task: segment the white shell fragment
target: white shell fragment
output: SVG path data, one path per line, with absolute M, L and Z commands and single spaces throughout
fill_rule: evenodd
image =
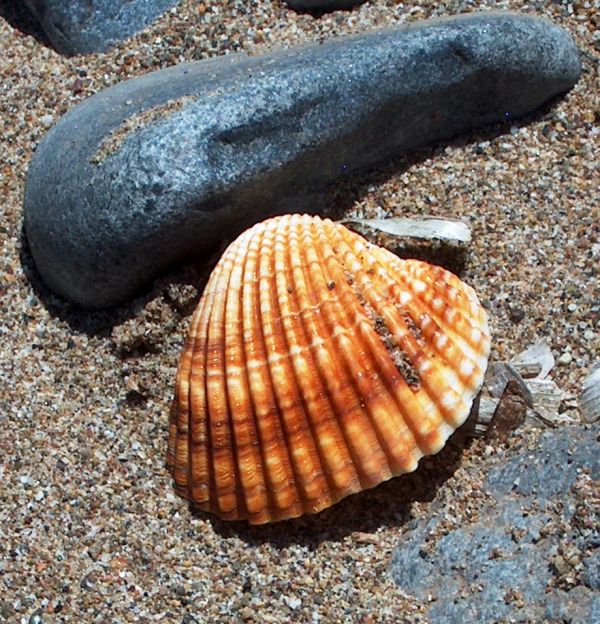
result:
M 503 401 L 508 400 L 511 393 L 507 391 L 507 383 L 512 380 L 516 381 L 519 393 L 526 405 L 526 423 L 543 424 L 551 427 L 574 422 L 568 409 L 560 413 L 561 405 L 568 401 L 569 396 L 548 376 L 555 364 L 547 339 L 543 338 L 537 341 L 524 351 L 513 358 L 510 363 L 498 362 L 489 365 L 481 393 L 474 405 L 474 410 L 470 417 L 470 434 L 476 437 L 486 435 Z M 579 399 L 584 422 L 593 422 L 600 419 L 600 362 L 584 383 L 583 391 Z
M 542 370 L 542 365 L 538 362 L 533 362 L 529 363 L 514 363 L 510 365 L 512 370 L 519 374 L 523 379 L 530 379 L 535 378 L 539 376 Z
M 474 437 L 480 437 L 485 436 L 490 426 L 492 420 L 500 402 L 500 399 L 496 399 L 491 397 L 482 391 L 474 403 L 472 411 L 465 426 L 465 434 Z
M 488 366 L 481 393 L 475 402 L 473 411 L 469 418 L 469 424 L 465 432 L 473 437 L 490 436 L 492 423 L 498 424 L 496 419 L 504 417 L 499 415 L 499 408 L 503 402 L 510 401 L 515 392 L 521 397 L 524 404 L 524 408 L 529 412 L 533 406 L 533 399 L 527 384 L 520 374 L 510 365 L 505 362 L 496 362 Z M 512 428 L 519 425 L 517 421 L 504 424 Z M 510 381 L 516 382 L 510 389 L 506 389 Z
M 592 371 L 584 381 L 582 387 L 582 391 L 579 397 L 579 401 L 581 412 L 582 420 L 587 423 L 592 423 L 600 420 L 600 361 L 593 366 Z
M 523 375 L 521 368 L 527 369 L 532 367 L 537 368 L 539 365 L 541 368 L 536 378 L 539 379 L 545 379 L 549 373 L 553 368 L 555 364 L 555 360 L 550 349 L 547 338 L 542 338 L 534 343 L 524 351 L 513 358 L 510 363 L 515 369 Z
M 533 398 L 531 392 L 521 374 L 512 366 L 504 362 L 496 362 L 489 366 L 485 384 L 492 398 L 501 399 L 509 380 L 514 379 L 518 384 L 524 398 L 528 406 L 533 408 Z
M 549 379 L 543 379 L 539 378 L 527 380 L 527 385 L 531 393 L 534 413 L 532 415 L 538 417 L 547 424 L 559 424 L 573 421 L 568 416 L 559 414 L 559 409 L 562 402 L 566 397 L 565 393 L 561 390 L 553 380 Z
M 400 218 L 373 219 L 350 218 L 341 222 L 348 225 L 356 224 L 373 230 L 377 230 L 393 236 L 426 239 L 434 239 L 467 243 L 471 242 L 471 231 L 468 224 L 460 220 L 447 218 L 443 219 L 425 216 L 420 217 Z

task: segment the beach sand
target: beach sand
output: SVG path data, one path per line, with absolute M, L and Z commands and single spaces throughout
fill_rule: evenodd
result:
M 264 527 L 226 523 L 206 514 L 194 512 L 175 494 L 165 464 L 168 413 L 178 358 L 207 265 L 204 261 L 158 280 L 151 292 L 118 309 L 93 313 L 78 310 L 48 292 L 37 275 L 22 233 L 22 199 L 28 163 L 37 143 L 60 116 L 92 93 L 131 77 L 181 62 L 239 51 L 256 54 L 278 47 L 479 8 L 519 10 L 548 17 L 574 35 L 582 54 L 583 74 L 575 89 L 529 118 L 430 148 L 344 184 L 332 197 L 332 210 L 368 216 L 430 214 L 468 219 L 475 239 L 462 278 L 474 287 L 490 314 L 494 359 L 509 359 L 539 337 L 547 337 L 558 363 L 551 376 L 572 399 L 600 351 L 600 238 L 600 12 L 593 2 L 416 2 L 372 1 L 351 12 L 337 12 L 317 19 L 289 11 L 282 3 L 264 0 L 200 2 L 185 0 L 142 33 L 105 54 L 65 58 L 53 51 L 16 3 L 0 0 L 0 299 L 2 340 L 0 353 L 0 622 L 33 622 L 407 622 L 425 621 L 425 605 L 396 588 L 387 575 L 391 554 L 412 519 L 422 516 L 437 493 L 458 522 L 478 494 L 480 453 L 503 453 L 503 449 L 456 435 L 439 455 L 425 460 L 419 471 L 345 500 L 321 514 Z

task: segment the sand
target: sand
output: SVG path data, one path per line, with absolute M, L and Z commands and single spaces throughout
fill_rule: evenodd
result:
M 475 237 L 463 278 L 475 288 L 490 315 L 494 337 L 493 358 L 508 359 L 539 337 L 547 337 L 558 363 L 552 377 L 572 400 L 599 352 L 600 265 L 600 12 L 593 2 L 370 2 L 351 13 L 339 12 L 317 19 L 292 13 L 280 1 L 184 1 L 150 28 L 107 54 L 63 58 L 49 48 L 25 13 L 6 0 L 0 0 L 0 211 L 0 305 L 2 310 L 0 361 L 0 619 L 9 622 L 425 622 L 424 605 L 395 587 L 387 574 L 391 553 L 412 518 L 422 516 L 439 489 L 444 500 L 469 489 L 479 453 L 502 453 L 503 449 L 455 436 L 442 454 L 426 460 L 418 472 L 352 497 L 316 516 L 266 527 L 228 524 L 206 514 L 192 512 L 173 492 L 164 464 L 167 418 L 177 361 L 206 267 L 202 262 L 158 281 L 152 292 L 121 308 L 99 313 L 81 312 L 49 293 L 37 276 L 22 234 L 22 199 L 28 161 L 40 138 L 63 113 L 94 92 L 133 76 L 177 63 L 238 51 L 257 54 L 272 48 L 472 9 L 508 8 L 546 16 L 571 32 L 582 52 L 583 74 L 577 87 L 530 118 L 419 152 L 340 188 L 335 209 L 362 215 L 433 214 L 468 219 Z

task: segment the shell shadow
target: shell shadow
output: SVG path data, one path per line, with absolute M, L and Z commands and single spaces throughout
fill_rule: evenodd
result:
M 54 49 L 46 35 L 36 19 L 24 3 L 13 0 L 0 0 L 0 17 L 4 18 L 12 27 L 25 35 L 32 36 L 42 45 L 49 48 Z
M 217 261 L 222 249 L 208 259 L 200 259 L 172 270 L 170 273 L 155 280 L 150 289 L 123 305 L 97 310 L 84 309 L 63 299 L 48 288 L 41 277 L 30 251 L 24 225 L 22 223 L 20 235 L 19 257 L 22 269 L 35 295 L 53 318 L 66 322 L 73 331 L 91 336 L 108 337 L 114 328 L 138 316 L 140 311 L 156 299 L 163 299 L 172 306 L 181 317 L 192 315 L 197 303 L 196 299 L 183 306 L 170 295 L 171 287 L 184 286 L 192 286 L 201 293 L 212 269 Z
M 235 537 L 252 546 L 268 544 L 277 549 L 283 549 L 293 545 L 303 545 L 315 550 L 324 540 L 340 542 L 354 532 L 373 533 L 379 528 L 388 527 L 402 528 L 412 520 L 411 509 L 413 502 L 429 503 L 434 500 L 440 487 L 452 477 L 461 464 L 464 450 L 471 445 L 472 439 L 465 436 L 462 430 L 454 434 L 443 449 L 437 455 L 423 458 L 415 472 L 391 479 L 373 488 L 345 498 L 333 506 L 317 514 L 265 525 L 253 526 L 245 522 L 226 522 L 212 514 L 200 511 L 190 505 L 190 511 L 193 516 L 211 524 L 214 531 L 224 538 Z
M 367 0 L 362 0 L 362 2 L 352 2 L 352 0 L 348 0 L 345 2 L 339 2 L 340 6 L 334 7 L 317 9 L 315 8 L 297 8 L 293 9 L 286 5 L 287 9 L 301 15 L 309 15 L 315 19 L 318 19 L 333 12 L 340 12 L 338 11 L 351 12 L 357 8 Z
M 36 266 L 30 251 L 24 225 L 22 223 L 21 227 L 19 253 L 20 261 L 23 272 L 29 282 L 34 294 L 52 317 L 66 322 L 75 333 L 80 333 L 92 336 L 110 336 L 113 327 L 125 321 L 133 316 L 131 309 L 127 307 L 119 307 L 98 311 L 90 311 L 79 308 L 62 299 L 51 291 L 45 284 Z
M 551 121 L 556 118 L 557 112 L 554 108 L 567 97 L 568 92 L 556 95 L 530 114 L 517 119 L 507 117 L 503 122 L 489 125 L 440 142 L 410 151 L 369 171 L 354 174 L 343 177 L 327 191 L 327 212 L 341 215 L 352 207 L 356 200 L 367 195 L 371 186 L 383 185 L 396 175 L 400 174 L 433 158 L 447 148 L 460 149 L 471 147 L 473 159 L 485 159 L 485 149 L 481 144 L 511 133 L 512 128 L 522 129 L 540 121 Z

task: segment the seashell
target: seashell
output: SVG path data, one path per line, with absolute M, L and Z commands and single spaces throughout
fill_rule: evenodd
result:
M 583 382 L 581 392 L 579 396 L 579 400 L 582 418 L 583 422 L 592 423 L 600 420 L 600 361 L 594 364 L 590 373 Z
M 175 399 L 171 416 L 168 457 L 177 492 L 200 508 L 229 520 L 246 519 L 255 525 L 317 512 L 348 496 L 400 474 L 415 470 L 421 456 L 437 453 L 452 433 L 464 422 L 485 375 L 490 343 L 486 314 L 472 289 L 446 270 L 417 260 L 402 260 L 337 223 L 315 217 L 288 215 L 267 220 L 246 231 L 228 247 L 210 277 L 193 319 L 177 374 Z

